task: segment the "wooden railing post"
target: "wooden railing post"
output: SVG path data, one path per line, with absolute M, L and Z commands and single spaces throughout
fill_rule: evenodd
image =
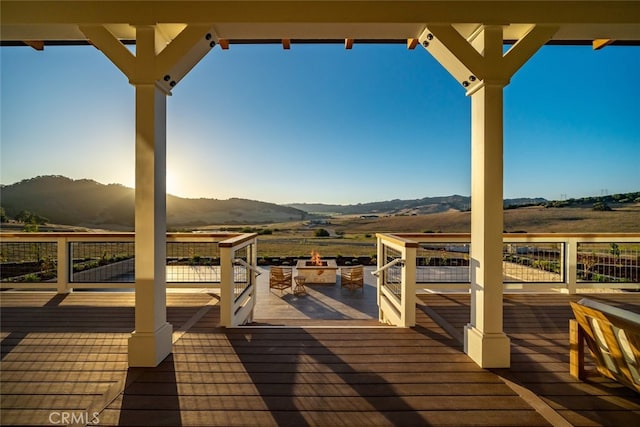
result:
M 57 248 L 57 294 L 63 294 L 70 293 L 73 289 L 69 286 L 69 282 L 72 269 L 72 258 L 70 255 L 70 250 L 68 240 L 66 237 L 59 237 L 56 244 Z
M 220 279 L 221 283 L 220 300 L 221 305 L 220 310 L 220 326 L 227 327 L 233 326 L 233 306 L 234 302 L 233 281 L 233 248 L 231 245 L 227 246 L 220 245 Z
M 384 321 L 383 317 L 383 312 L 381 308 L 380 297 L 381 299 L 381 288 L 383 284 L 384 277 L 384 273 L 376 275 L 376 300 L 378 308 L 379 321 L 382 322 Z M 377 250 L 377 269 L 379 269 L 387 262 L 384 258 L 385 251 L 384 248 L 384 242 L 383 238 L 378 235 L 377 238 L 376 248 Z
M 415 326 L 416 308 L 416 261 L 417 247 L 410 245 L 405 245 L 402 252 L 402 258 L 405 260 L 402 268 L 401 281 L 401 288 L 402 326 L 407 327 Z
M 574 238 L 569 238 L 565 240 L 564 261 L 563 259 L 565 271 L 564 278 L 566 285 L 566 291 L 570 294 L 575 294 L 577 285 L 577 263 L 578 241 Z

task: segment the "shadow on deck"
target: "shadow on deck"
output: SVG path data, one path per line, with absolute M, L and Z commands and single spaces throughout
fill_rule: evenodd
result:
M 640 395 L 605 379 L 578 382 L 568 374 L 568 319 L 572 316 L 568 301 L 580 296 L 552 295 L 505 295 L 505 329 L 512 339 L 512 368 L 499 370 L 480 369 L 462 351 L 460 334 L 469 317 L 469 295 L 423 295 L 418 306 L 417 327 L 405 329 L 369 327 L 218 328 L 219 310 L 216 297 L 205 293 L 168 293 L 168 321 L 174 325 L 174 353 L 156 368 L 127 368 L 127 339 L 134 323 L 133 293 L 75 293 L 64 297 L 45 292 L 2 292 L 2 319 L 1 425 L 47 425 L 60 421 L 62 416 L 86 417 L 85 424 L 118 425 L 256 425 L 331 425 L 368 426 L 391 425 L 637 425 L 640 418 Z M 600 294 L 596 297 L 639 311 L 640 294 Z

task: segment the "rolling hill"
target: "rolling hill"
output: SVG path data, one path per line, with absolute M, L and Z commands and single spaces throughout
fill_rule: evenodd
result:
M 341 214 L 345 215 L 362 214 L 374 214 L 378 213 L 391 214 L 427 214 L 451 211 L 469 211 L 471 201 L 469 196 L 451 195 L 453 196 L 428 197 L 417 199 L 402 200 L 398 199 L 386 201 L 353 204 L 347 205 L 323 204 L 297 203 L 286 205 L 288 206 L 308 212 L 322 214 Z M 517 199 L 508 199 L 504 201 L 505 207 L 514 206 L 543 204 L 548 201 L 543 198 L 521 198 Z
M 339 214 L 349 222 L 348 229 L 368 231 L 468 231 L 470 198 L 458 195 L 407 200 L 393 200 L 350 205 L 302 204 L 279 205 L 271 203 L 235 198 L 224 200 L 202 198 L 189 199 L 168 195 L 167 200 L 167 221 L 169 229 L 196 228 L 211 225 L 244 225 L 298 222 L 332 214 Z M 15 218 L 22 210 L 27 210 L 55 224 L 111 230 L 132 230 L 134 226 L 134 190 L 119 184 L 103 184 L 87 179 L 75 180 L 60 176 L 42 176 L 0 187 L 0 205 L 5 211 L 8 218 Z M 556 201 L 550 201 L 540 198 L 526 198 L 505 200 L 505 229 L 511 231 L 612 231 L 637 231 L 640 226 L 640 192 Z M 365 220 L 357 218 L 361 215 L 371 216 Z
M 9 218 L 14 218 L 21 210 L 27 210 L 47 219 L 50 223 L 116 230 L 132 230 L 134 226 L 134 190 L 119 184 L 104 185 L 89 179 L 74 180 L 61 176 L 41 176 L 1 187 L 1 204 Z M 278 222 L 306 219 L 306 212 L 293 208 L 270 203 L 235 198 L 226 200 L 208 199 L 187 199 L 169 195 L 167 199 L 167 222 L 169 227 L 189 227 L 210 224 L 236 224 Z

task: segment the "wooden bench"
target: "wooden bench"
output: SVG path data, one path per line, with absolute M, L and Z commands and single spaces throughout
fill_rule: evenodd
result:
M 570 302 L 575 318 L 570 321 L 570 374 L 580 379 L 586 378 L 588 373 L 585 369 L 585 358 L 584 343 L 586 342 L 594 361 L 597 371 L 602 375 L 617 381 L 640 393 L 640 314 L 584 298 L 578 302 Z

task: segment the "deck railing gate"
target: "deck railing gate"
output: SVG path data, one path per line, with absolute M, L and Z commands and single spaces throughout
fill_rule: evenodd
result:
M 240 326 L 252 321 L 256 300 L 257 291 L 256 286 L 256 278 L 259 273 L 257 269 L 257 235 L 254 233 L 241 235 L 219 242 L 221 270 L 221 290 L 220 325 L 226 327 Z
M 415 325 L 415 307 L 416 297 L 415 293 L 416 267 L 416 250 L 418 245 L 413 241 L 394 236 L 377 234 L 377 270 L 373 272 L 377 277 L 377 296 L 379 311 L 379 320 L 384 323 L 400 327 L 410 327 Z

